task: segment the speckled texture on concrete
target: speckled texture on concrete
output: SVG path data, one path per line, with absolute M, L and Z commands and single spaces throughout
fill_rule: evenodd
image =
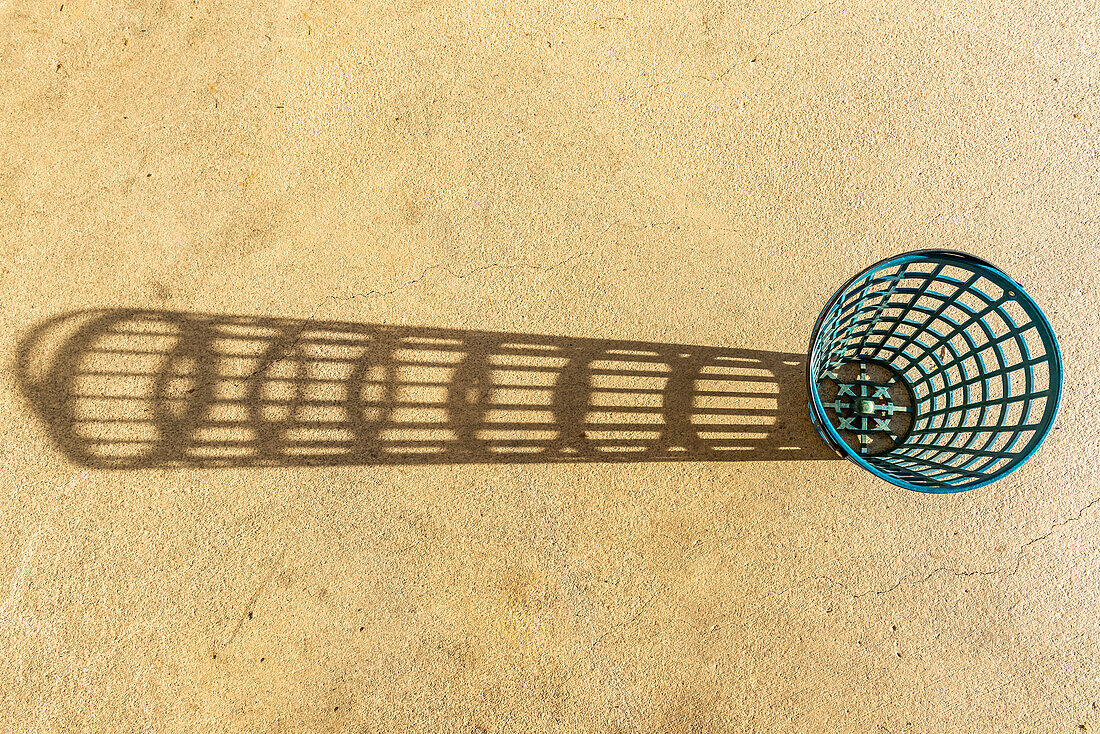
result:
M 1069 731 L 1100 728 L 1098 398 L 1097 91 L 1100 15 L 1094 2 L 824 2 L 434 3 L 30 2 L 0 3 L 0 342 L 7 371 L 0 393 L 0 728 L 6 731 L 815 732 Z M 587 339 L 705 348 L 802 353 L 821 304 L 856 269 L 892 253 L 929 246 L 967 249 L 1019 279 L 1051 319 L 1065 352 L 1065 396 L 1057 428 L 1031 462 L 1007 480 L 960 496 L 921 496 L 874 480 L 847 462 L 756 454 L 744 459 L 410 462 L 252 463 L 227 467 L 161 464 L 105 469 L 72 460 L 49 432 L 57 413 L 34 410 L 14 366 L 19 342 L 48 319 L 85 310 L 134 308 L 173 312 L 525 335 L 529 342 L 576 345 Z M 788 412 L 789 439 L 811 447 L 815 438 Z

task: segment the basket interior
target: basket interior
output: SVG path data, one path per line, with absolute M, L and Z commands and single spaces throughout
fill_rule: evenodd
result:
M 1049 323 L 1031 298 L 1010 278 L 982 261 L 958 253 L 936 252 L 903 256 L 879 263 L 853 280 L 833 298 L 819 322 L 810 357 L 811 405 L 827 437 L 858 462 L 896 484 L 926 491 L 956 491 L 986 484 L 1014 470 L 1033 453 L 1048 432 L 1057 410 L 1062 378 L 1059 350 Z

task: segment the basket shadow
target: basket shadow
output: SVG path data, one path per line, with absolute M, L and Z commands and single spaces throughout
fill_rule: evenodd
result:
M 45 321 L 23 337 L 14 368 L 19 387 L 67 459 L 84 466 L 119 469 L 426 464 L 772 460 L 838 458 L 815 433 L 808 416 L 805 355 L 743 349 L 483 331 L 138 309 L 108 309 L 73 312 Z

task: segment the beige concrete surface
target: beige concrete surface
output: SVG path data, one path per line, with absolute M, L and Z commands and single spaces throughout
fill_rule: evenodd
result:
M 1080 731 L 1100 728 L 1098 381 L 1097 79 L 1100 9 L 1095 2 L 884 2 L 877 0 L 604 3 L 100 2 L 0 2 L 0 340 L 6 376 L 0 388 L 0 730 L 15 732 L 821 732 Z M 782 377 L 760 445 L 736 457 L 666 446 L 650 451 L 511 456 L 479 434 L 453 452 L 343 453 L 315 444 L 331 461 L 251 444 L 221 466 L 175 434 L 160 459 L 94 459 L 125 440 L 74 454 L 70 405 L 35 409 L 25 369 L 53 402 L 77 399 L 49 381 L 49 356 L 20 364 L 19 346 L 51 319 L 82 324 L 106 314 L 196 335 L 237 315 L 254 347 L 309 330 L 364 340 L 396 332 L 410 349 L 453 344 L 465 366 L 519 347 L 615 361 L 608 378 L 633 385 L 625 360 L 752 350 L 775 365 L 798 360 L 823 301 L 858 268 L 894 252 L 942 245 L 986 256 L 1024 284 L 1052 321 L 1064 352 L 1067 381 L 1057 429 L 1026 467 L 994 486 L 947 497 L 906 492 L 821 453 L 801 411 L 798 379 Z M 110 352 L 104 340 L 94 358 L 128 374 L 122 419 L 141 420 L 141 350 Z M 584 424 L 576 392 L 547 392 L 526 410 Z M 437 366 L 475 402 L 508 365 L 489 358 L 468 385 Z M 217 348 L 206 342 L 174 357 L 191 376 Z M 262 417 L 240 401 L 232 420 L 247 434 Z M 397 379 L 426 389 L 414 354 Z M 186 407 L 202 379 L 176 390 L 171 404 Z M 69 367 L 93 370 L 76 349 Z M 459 442 L 448 426 L 424 429 Z

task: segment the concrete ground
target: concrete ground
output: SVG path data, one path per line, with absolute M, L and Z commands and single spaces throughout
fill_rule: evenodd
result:
M 91 731 L 796 732 L 1086 731 L 1100 727 L 1098 383 L 1097 135 L 1100 17 L 1095 3 L 813 1 L 457 4 L 410 0 L 391 3 L 7 2 L 0 5 L 0 341 L 6 372 L 0 391 L 0 730 L 19 732 Z M 959 248 L 992 260 L 1024 285 L 1052 321 L 1065 355 L 1065 393 L 1057 428 L 1032 460 L 1008 479 L 972 492 L 940 497 L 899 490 L 826 453 L 805 420 L 800 361 L 820 306 L 857 269 L 889 254 L 925 247 Z M 729 414 L 690 395 L 702 374 L 724 385 L 755 384 L 737 409 L 761 430 L 732 429 Z

